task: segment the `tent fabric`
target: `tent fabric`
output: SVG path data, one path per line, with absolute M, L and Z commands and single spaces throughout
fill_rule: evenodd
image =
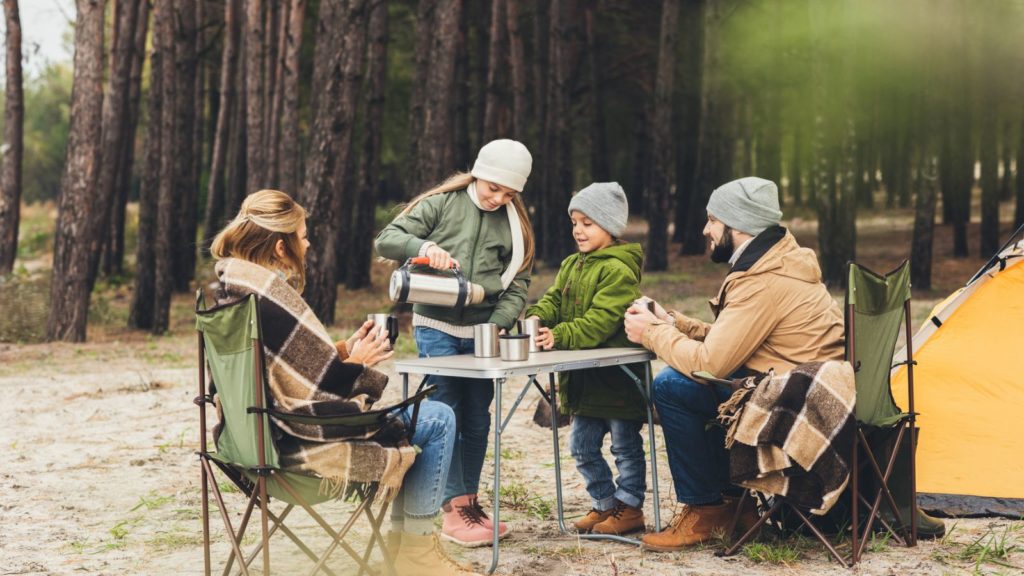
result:
M 952 515 L 996 514 L 1017 517 L 1024 516 L 1024 460 L 1021 456 L 1021 445 L 1024 434 L 1024 377 L 1020 364 L 1024 348 L 1024 241 L 1001 252 L 998 263 L 936 309 L 913 340 L 915 406 L 920 433 L 917 455 L 917 481 L 921 507 Z M 905 406 L 907 395 L 907 369 L 897 365 L 892 374 L 894 397 Z M 897 362 L 905 357 L 905 351 L 896 356 Z

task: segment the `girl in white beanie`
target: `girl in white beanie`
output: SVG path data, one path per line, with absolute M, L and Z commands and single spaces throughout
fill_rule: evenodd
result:
M 532 168 L 532 156 L 521 142 L 505 139 L 492 141 L 482 147 L 470 173 L 458 173 L 413 199 L 377 237 L 374 245 L 381 257 L 399 261 L 421 256 L 429 257 L 431 267 L 442 271 L 459 265 L 468 281 L 483 286 L 486 296 L 481 304 L 467 306 L 462 310 L 418 304 L 413 307 L 414 335 L 421 358 L 471 353 L 473 349 L 473 324 L 492 323 L 509 330 L 525 307 L 534 255 L 534 237 L 527 212 L 520 196 Z M 441 537 L 464 546 L 481 546 L 491 544 L 493 525 L 476 498 L 488 441 L 494 385 L 488 380 L 430 376 L 430 384 L 439 387 L 433 399 L 449 404 L 455 411 L 458 431 L 443 502 L 444 518 Z M 509 533 L 504 523 L 498 527 L 502 537 Z

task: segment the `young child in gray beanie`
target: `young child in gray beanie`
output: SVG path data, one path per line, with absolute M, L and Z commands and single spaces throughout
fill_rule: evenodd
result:
M 624 312 L 640 294 L 639 286 L 643 264 L 643 251 L 640 244 L 621 241 L 626 228 L 628 209 L 625 193 L 618 183 L 592 183 L 573 197 L 569 205 L 572 229 L 579 251 L 563 261 L 555 282 L 537 304 L 527 309 L 527 317 L 540 319 L 542 326 L 536 342 L 544 349 L 577 350 L 594 348 L 631 346 L 624 332 Z M 592 511 L 574 524 L 579 533 L 621 534 L 644 529 L 645 459 L 640 429 L 646 416 L 644 400 L 630 378 L 618 367 L 579 370 L 559 375 L 561 412 L 573 416 L 571 451 L 592 501 Z M 616 482 L 602 452 L 604 439 L 609 433 L 619 475 Z M 644 365 L 633 365 L 629 368 L 638 374 Z

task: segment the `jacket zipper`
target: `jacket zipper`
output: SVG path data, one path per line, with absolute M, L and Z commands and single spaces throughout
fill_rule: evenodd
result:
M 470 282 L 473 276 L 474 265 L 475 261 L 477 247 L 482 227 L 483 213 L 482 211 L 478 210 L 478 219 L 474 241 L 470 255 L 469 267 L 468 274 L 466 274 L 466 281 Z M 464 307 L 460 314 L 459 321 L 461 325 L 464 321 L 465 311 Z

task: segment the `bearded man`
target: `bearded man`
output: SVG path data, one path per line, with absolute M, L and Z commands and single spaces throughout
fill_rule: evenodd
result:
M 716 417 L 718 405 L 729 398 L 732 391 L 728 387 L 702 381 L 693 374 L 703 371 L 721 379 L 764 373 L 773 368 L 778 375 L 806 362 L 844 359 L 844 332 L 842 312 L 822 282 L 820 269 L 814 251 L 799 246 L 791 233 L 781 226 L 777 186 L 772 181 L 748 176 L 714 189 L 707 205 L 707 221 L 703 233 L 711 244 L 711 260 L 731 267 L 717 295 L 710 303 L 716 320 L 710 324 L 664 308 L 655 303 L 653 312 L 643 305 L 634 305 L 626 312 L 625 325 L 629 339 L 646 347 L 669 365 L 653 381 L 653 397 L 662 423 L 677 502 L 676 512 L 667 529 L 643 536 L 644 548 L 656 551 L 674 551 L 710 540 L 713 534 L 727 528 L 737 505 L 739 490 L 729 484 L 728 458 L 720 427 L 706 425 Z M 741 526 L 754 520 L 752 508 L 741 513 Z

